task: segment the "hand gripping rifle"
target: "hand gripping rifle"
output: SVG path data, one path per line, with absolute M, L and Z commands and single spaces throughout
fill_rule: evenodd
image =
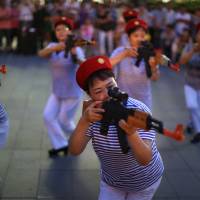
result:
M 65 51 L 65 57 L 68 57 L 68 55 L 70 51 L 73 47 L 79 46 L 82 47 L 82 46 L 95 45 L 96 43 L 97 42 L 93 40 L 89 41 L 91 40 L 87 40 L 80 38 L 76 38 L 74 34 L 70 34 L 70 36 L 69 34 L 65 43 L 66 46 Z M 78 62 L 77 61 L 76 55 L 73 55 L 72 53 L 72 58 L 74 62 Z
M 146 74 L 149 79 L 152 75 L 151 66 L 149 64 L 149 59 L 150 57 L 154 57 L 156 54 L 156 53 L 153 46 L 150 42 L 146 41 L 142 41 L 144 42 L 141 42 L 140 46 L 137 51 L 138 52 L 138 56 L 135 64 L 138 68 L 140 63 L 144 58 L 146 73 Z M 180 68 L 178 64 L 173 64 L 171 60 L 165 55 L 161 54 L 160 59 L 159 57 L 159 62 L 162 66 L 166 66 L 171 69 L 177 72 L 180 71 Z
M 0 73 L 5 74 L 7 73 L 6 65 L 1 65 L 0 69 Z M 1 79 L 0 81 L 0 87 L 1 85 Z
M 103 135 L 107 135 L 108 131 L 109 125 L 113 124 L 117 126 L 119 143 L 123 153 L 127 153 L 129 149 L 128 144 L 126 137 L 126 135 L 122 129 L 118 126 L 119 120 L 123 119 L 129 123 L 133 124 L 136 128 L 147 130 L 153 129 L 159 133 L 176 140 L 181 142 L 184 138 L 183 129 L 183 125 L 179 124 L 177 125 L 175 130 L 173 131 L 164 128 L 162 122 L 152 117 L 149 113 L 135 109 L 126 108 L 125 106 L 127 102 L 128 98 L 128 94 L 120 91 L 119 88 L 115 87 L 116 88 L 111 88 L 108 90 L 108 94 L 111 98 L 107 101 L 103 103 L 102 108 L 104 108 L 105 112 L 103 113 L 103 117 L 101 121 L 102 125 L 101 126 L 101 134 Z

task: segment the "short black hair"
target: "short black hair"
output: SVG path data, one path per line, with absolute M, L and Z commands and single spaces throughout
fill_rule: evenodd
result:
M 95 79 L 99 79 L 103 81 L 111 77 L 115 78 L 114 74 L 112 70 L 104 69 L 100 69 L 102 70 L 99 70 L 90 75 L 86 81 L 85 86 L 85 90 L 89 95 L 89 88 L 91 85 L 92 87 Z
M 149 32 L 147 30 L 140 26 L 136 26 L 136 27 L 131 29 L 127 32 L 128 36 L 128 38 L 131 34 L 132 33 L 139 29 L 143 29 L 147 34 Z

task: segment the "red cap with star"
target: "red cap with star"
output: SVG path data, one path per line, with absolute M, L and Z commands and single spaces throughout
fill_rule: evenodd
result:
M 69 27 L 69 28 L 71 31 L 74 27 L 74 23 L 72 19 L 65 17 L 60 17 L 55 23 L 54 25 L 55 29 L 58 25 L 63 24 Z
M 126 10 L 122 13 L 125 20 L 127 22 L 132 19 L 138 18 L 138 12 L 132 9 L 128 9 Z
M 109 58 L 105 56 L 96 56 L 92 57 L 87 59 L 87 60 L 80 64 L 80 66 L 77 71 L 76 76 L 76 80 L 79 86 L 84 90 L 85 90 L 85 86 L 86 82 L 90 75 L 91 75 L 95 72 L 99 70 L 105 69 L 112 70 L 112 67 Z
M 127 23 L 127 24 L 125 28 L 126 33 L 130 33 L 129 32 L 137 27 L 141 27 L 145 29 L 143 30 L 147 30 L 148 29 L 148 25 L 147 24 L 144 20 L 140 19 L 133 19 L 131 20 Z

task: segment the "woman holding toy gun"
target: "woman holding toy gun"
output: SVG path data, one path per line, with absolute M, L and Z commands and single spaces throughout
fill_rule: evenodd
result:
M 158 79 L 160 74 L 155 57 L 153 56 L 147 61 L 151 69 L 152 74 L 151 77 L 147 77 L 144 60 L 140 61 L 139 66 L 136 66 L 137 57 L 139 56 L 137 51 L 140 46 L 141 42 L 145 41 L 148 28 L 146 22 L 141 19 L 136 18 L 129 21 L 128 22 L 125 29 L 129 39 L 129 47 L 119 47 L 112 52 L 111 57 L 111 62 L 113 66 L 116 65 L 114 69 L 116 79 L 120 89 L 127 92 L 130 96 L 141 101 L 146 104 L 150 109 L 152 105 L 151 88 L 151 80 L 155 81 Z
M 184 49 L 180 59 L 180 64 L 184 64 L 186 66 L 185 81 L 184 89 L 186 102 L 186 105 L 189 111 L 192 125 L 193 129 L 194 127 L 195 134 L 192 140 L 191 139 L 191 143 L 199 143 L 200 141 L 200 24 L 198 24 L 196 32 L 196 41 L 197 42 L 192 45 L 190 44 L 186 45 L 185 49 Z
M 151 200 L 153 196 L 160 184 L 163 171 L 163 163 L 160 155 L 157 149 L 155 139 L 155 131 L 151 130 L 147 131 L 137 128 L 132 124 L 130 124 L 124 120 L 120 120 L 119 123 L 112 123 L 108 125 L 107 134 L 106 136 L 101 128 L 103 124 L 102 119 L 103 114 L 105 111 L 102 107 L 103 103 L 110 99 L 108 92 L 109 89 L 117 86 L 112 69 L 112 67 L 108 57 L 104 56 L 96 56 L 86 60 L 86 61 L 81 64 L 76 74 L 77 83 L 92 98 L 92 103 L 84 110 L 76 128 L 70 139 L 69 152 L 74 155 L 78 155 L 82 153 L 86 147 L 90 139 L 92 140 L 93 147 L 100 161 L 101 171 L 99 200 Z M 126 108 L 134 108 L 141 111 L 149 112 L 149 109 L 141 102 L 129 97 L 126 103 Z M 128 142 L 130 148 L 128 152 L 124 153 L 121 148 L 118 136 L 119 127 L 123 130 Z
M 77 67 L 78 62 L 82 62 L 85 58 L 82 49 L 79 47 L 73 47 L 69 49 L 66 43 L 67 40 L 71 34 L 73 27 L 73 22 L 70 18 L 62 17 L 55 23 L 55 34 L 58 41 L 56 42 L 52 42 L 45 48 L 39 51 L 39 56 L 44 57 L 48 57 L 50 58 L 53 83 L 52 88 L 52 92 L 45 107 L 44 112 L 44 121 L 47 128 L 49 137 L 53 148 L 49 150 L 49 156 L 51 157 L 59 155 L 60 151 L 67 155 L 68 147 L 68 139 L 66 133 L 71 133 L 75 127 L 74 116 L 82 97 L 82 93 L 77 84 L 75 80 L 75 75 Z M 67 48 L 70 51 L 66 51 Z

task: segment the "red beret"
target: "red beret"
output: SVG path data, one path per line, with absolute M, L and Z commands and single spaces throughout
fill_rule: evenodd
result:
M 56 28 L 58 25 L 63 24 L 67 26 L 72 30 L 74 27 L 74 23 L 72 19 L 65 17 L 60 17 L 55 23 L 54 27 Z
M 138 17 L 138 12 L 132 9 L 133 10 L 130 9 L 125 10 L 123 13 L 122 13 L 125 20 L 128 21 L 131 19 L 134 19 Z
M 148 29 L 148 25 L 147 24 L 144 20 L 140 19 L 133 19 L 131 20 L 127 23 L 127 24 L 125 28 L 126 33 L 127 33 L 131 30 L 136 28 L 137 27 L 141 27 L 145 29 L 146 31 Z
M 85 90 L 85 85 L 86 81 L 89 77 L 91 75 L 95 72 L 99 70 L 105 69 L 112 70 L 112 67 L 109 58 L 105 56 L 96 56 L 92 57 L 87 59 L 87 60 L 80 64 L 80 66 L 77 71 L 76 76 L 76 80 L 79 86 L 84 90 Z

